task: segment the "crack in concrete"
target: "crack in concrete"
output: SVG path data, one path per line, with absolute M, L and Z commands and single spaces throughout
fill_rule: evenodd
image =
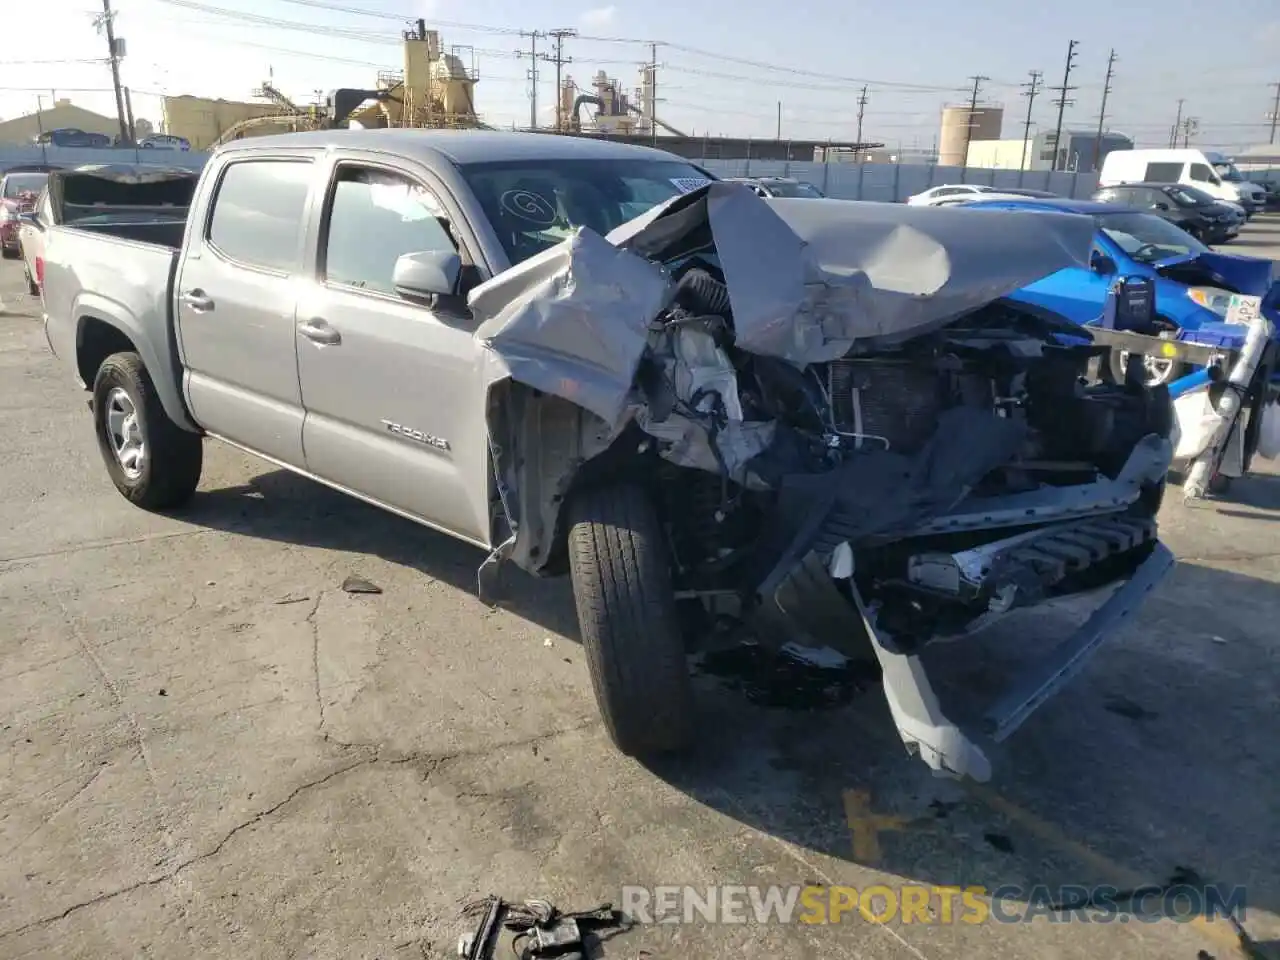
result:
M 425 781 L 442 767 L 459 760 L 480 758 L 500 751 L 547 741 L 598 725 L 599 721 L 594 719 L 572 726 L 517 740 L 500 742 L 474 751 L 461 751 L 445 754 L 412 753 L 400 755 L 385 755 L 378 749 L 320 777 L 297 786 L 282 799 L 232 828 L 209 849 L 185 860 L 169 871 L 73 904 L 58 913 L 34 920 L 0 933 L 0 940 L 5 940 L 36 928 L 61 921 L 79 911 L 147 887 L 153 887 L 177 878 L 191 866 L 216 856 L 239 834 L 276 813 L 303 794 L 357 769 L 370 767 L 382 763 L 390 765 L 422 764 Z M 370 749 L 372 745 L 340 742 L 326 735 L 325 741 L 344 749 Z
M 191 530 L 142 535 L 137 537 L 113 539 L 80 544 L 52 550 L 0 558 L 0 564 L 20 563 L 59 557 L 92 550 L 106 549 L 155 541 L 210 534 L 223 532 L 213 529 L 197 529 Z
M 319 625 L 315 619 L 324 596 L 324 592 L 320 590 L 311 609 L 304 619 L 309 626 L 312 636 L 312 662 L 314 682 L 314 693 L 318 714 L 318 728 L 323 734 L 325 722 L 325 712 L 322 694 L 319 663 L 319 650 L 320 634 Z

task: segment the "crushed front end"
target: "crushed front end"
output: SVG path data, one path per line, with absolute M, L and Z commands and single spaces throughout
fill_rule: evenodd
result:
M 827 201 L 764 201 L 731 184 L 712 184 L 603 239 L 581 234 L 517 278 L 502 279 L 472 302 L 486 320 L 478 334 L 498 357 L 506 378 L 531 390 L 500 389 L 491 421 L 499 483 L 512 530 L 511 555 L 532 570 L 552 561 L 556 507 L 576 484 L 613 472 L 646 479 L 668 527 L 676 591 L 712 609 L 732 608 L 764 643 L 833 647 L 854 658 L 878 660 L 888 701 L 903 741 L 936 771 L 984 780 L 991 776 L 986 744 L 1007 737 L 1070 676 L 1170 570 L 1173 558 L 1157 539 L 1156 519 L 1171 455 L 1172 407 L 1166 390 L 1088 381 L 1087 372 L 1100 351 L 1073 324 L 1044 311 L 1002 299 L 1012 289 L 1087 256 L 1094 231 L 1089 218 L 1052 215 L 1011 218 L 1001 214 Z M 1110 589 L 1087 623 L 1042 656 L 987 707 L 979 724 L 956 724 L 944 712 L 920 654 L 930 643 L 964 637 L 1017 609 Z M 547 432 L 568 407 L 581 412 L 569 443 L 564 425 Z

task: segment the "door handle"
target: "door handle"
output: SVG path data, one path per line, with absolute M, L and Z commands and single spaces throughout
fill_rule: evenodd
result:
M 305 337 L 320 345 L 337 345 L 341 343 L 341 333 L 321 318 L 313 318 L 299 325 L 299 332 Z
M 209 297 L 201 290 L 197 288 L 183 293 L 180 298 L 182 303 L 197 312 L 213 311 L 215 305 L 213 300 Z

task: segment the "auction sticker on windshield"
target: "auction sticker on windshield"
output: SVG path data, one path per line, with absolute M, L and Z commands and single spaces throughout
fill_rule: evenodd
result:
M 1233 294 L 1230 299 L 1225 318 L 1225 322 L 1239 325 L 1250 326 L 1260 316 L 1262 298 L 1258 296 L 1252 296 Z
M 682 194 L 690 193 L 706 185 L 712 181 L 704 178 L 688 177 L 681 177 L 679 178 L 671 178 L 670 181 Z

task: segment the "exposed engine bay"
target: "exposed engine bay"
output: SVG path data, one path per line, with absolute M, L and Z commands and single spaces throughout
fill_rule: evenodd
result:
M 1153 480 L 1121 520 L 1052 529 L 1053 537 L 1031 536 L 1017 524 L 994 524 L 982 530 L 909 536 L 929 514 L 954 506 L 962 497 L 987 498 L 1036 493 L 1118 478 L 1145 437 L 1169 437 L 1169 399 L 1160 392 L 1086 380 L 1090 360 L 1099 353 L 1071 325 L 1001 300 L 941 330 L 909 341 L 899 348 L 797 368 L 784 360 L 739 352 L 732 344 L 732 318 L 724 285 L 704 263 L 682 274 L 675 303 L 660 320 L 671 350 L 655 349 L 641 366 L 638 382 L 647 402 L 640 420 L 649 434 L 663 438 L 666 423 L 681 422 L 676 437 L 655 451 L 673 462 L 695 463 L 691 444 L 682 445 L 689 419 L 703 427 L 717 470 L 657 470 L 684 589 L 755 592 L 794 521 L 793 511 L 813 510 L 831 485 L 866 488 L 854 497 L 834 495 L 833 509 L 845 504 L 846 564 L 864 599 L 881 610 L 879 621 L 905 650 L 966 629 L 995 609 L 1006 610 L 1085 585 L 1068 575 L 1109 558 L 1123 560 L 1103 579 L 1113 579 L 1144 559 L 1154 539 L 1159 487 Z M 941 491 L 911 480 L 914 467 L 929 459 L 949 474 Z
M 476 289 L 469 302 L 482 323 L 476 334 L 500 361 L 488 402 L 496 482 L 508 528 L 505 555 L 537 573 L 556 570 L 560 504 L 579 487 L 619 476 L 645 480 L 669 532 L 675 590 L 710 604 L 728 596 L 770 642 L 835 647 L 850 656 L 879 659 L 891 708 L 905 742 L 936 770 L 987 779 L 989 768 L 980 738 L 943 716 L 918 654 L 932 641 L 965 634 L 1018 607 L 1127 581 L 1064 646 L 992 708 L 981 737 L 1004 739 L 1055 688 L 1168 570 L 1173 559 L 1157 541 L 1155 519 L 1171 454 L 1172 409 L 1167 391 L 1089 378 L 1103 352 L 1082 328 L 1040 309 L 1003 299 L 1018 287 L 1088 258 L 1094 229 L 1091 218 L 804 200 L 762 200 L 736 184 L 712 183 L 602 237 L 585 231 Z

